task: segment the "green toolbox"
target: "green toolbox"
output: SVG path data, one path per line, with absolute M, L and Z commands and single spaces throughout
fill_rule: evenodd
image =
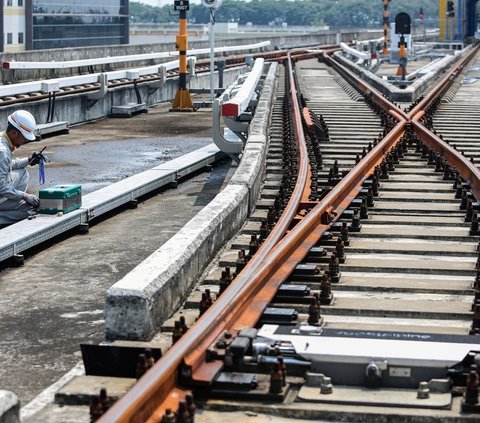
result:
M 79 208 L 81 205 L 81 185 L 56 185 L 39 191 L 40 206 L 39 207 L 39 213 L 48 214 L 67 213 Z

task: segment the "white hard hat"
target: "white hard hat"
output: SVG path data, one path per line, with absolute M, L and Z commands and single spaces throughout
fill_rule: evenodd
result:
M 23 110 L 18 110 L 8 116 L 8 122 L 21 132 L 22 134 L 27 140 L 32 141 L 36 139 L 35 131 L 37 130 L 37 125 L 35 119 L 31 113 L 27 111 Z

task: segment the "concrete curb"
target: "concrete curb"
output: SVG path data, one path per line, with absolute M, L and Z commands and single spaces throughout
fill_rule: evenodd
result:
M 111 288 L 107 291 L 106 310 L 106 326 L 107 338 L 140 339 L 149 339 L 162 323 L 188 294 L 191 287 L 209 259 L 215 254 L 217 246 L 226 242 L 228 234 L 244 221 L 247 215 L 248 189 L 240 186 L 227 186 L 214 200 L 203 209 L 174 236 Z
M 335 55 L 336 59 L 343 65 L 347 67 L 361 77 L 361 79 L 369 83 L 382 93 L 388 96 L 392 101 L 405 102 L 412 102 L 419 98 L 424 92 L 427 87 L 438 74 L 435 72 L 431 71 L 419 78 L 407 88 L 403 89 L 398 88 L 371 72 L 364 69 L 341 55 L 337 52 Z M 454 54 L 447 60 L 443 62 L 434 70 L 438 72 L 443 72 L 459 59 L 462 56 L 458 54 Z
M 105 310 L 106 336 L 110 339 L 123 339 L 146 340 L 151 338 L 160 326 L 183 301 L 208 262 L 218 250 L 239 228 L 246 218 L 260 189 L 265 160 L 267 140 L 266 133 L 270 117 L 269 111 L 272 103 L 277 65 L 272 64 L 266 77 L 260 100 L 251 127 L 251 130 L 241 163 L 234 176 L 225 189 L 210 203 L 192 219 L 174 236 L 107 291 Z
M 20 423 L 20 419 L 19 415 L 20 411 L 20 404 L 17 396 L 13 393 L 9 391 L 4 390 L 0 390 L 0 423 Z

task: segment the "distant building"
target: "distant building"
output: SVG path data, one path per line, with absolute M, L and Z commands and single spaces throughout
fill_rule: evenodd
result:
M 31 50 L 90 46 L 129 44 L 129 13 L 128 0 L 106 0 L 94 2 L 78 2 L 74 0 L 3 0 L 3 8 L 0 8 L 3 15 L 1 19 L 3 39 L 1 45 L 4 52 L 14 52 Z

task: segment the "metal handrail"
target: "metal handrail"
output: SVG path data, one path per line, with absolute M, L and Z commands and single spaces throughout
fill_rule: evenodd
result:
M 77 67 L 85 67 L 97 65 L 105 65 L 110 64 L 132 62 L 146 60 L 158 59 L 178 56 L 179 51 L 164 52 L 108 57 L 56 62 L 42 62 L 8 61 L 2 62 L 2 68 L 15 70 L 24 69 L 67 69 Z M 271 45 L 270 40 L 258 43 L 245 45 L 222 47 L 217 47 L 213 50 L 217 53 L 250 50 L 262 48 Z M 201 49 L 192 49 L 187 51 L 187 55 L 198 55 L 207 54 L 211 51 L 208 47 Z
M 238 117 L 246 110 L 255 92 L 259 80 L 263 71 L 264 59 L 261 58 L 256 59 L 253 67 L 248 76 L 233 97 L 222 103 L 222 115 L 230 117 Z
M 167 71 L 173 70 L 178 68 L 178 60 L 167 62 L 160 65 L 150 66 L 141 68 L 121 70 L 108 72 L 74 76 L 31 82 L 27 82 L 0 86 L 0 97 L 6 97 L 35 92 L 42 92 L 42 84 L 49 84 L 58 83 L 58 88 L 74 87 L 74 86 L 98 83 L 99 75 L 106 75 L 108 81 L 122 79 L 130 79 L 129 76 L 134 75 L 142 76 L 158 74 L 162 67 Z

